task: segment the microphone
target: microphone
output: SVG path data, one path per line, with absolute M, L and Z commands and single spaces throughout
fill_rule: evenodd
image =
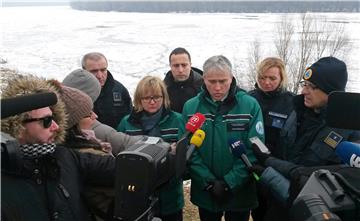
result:
M 188 137 L 198 129 L 201 128 L 201 127 L 205 121 L 205 116 L 203 114 L 199 113 L 195 113 L 194 115 L 190 117 L 190 118 L 186 124 L 185 127 L 186 131 L 182 138 L 187 137 Z
M 186 160 L 188 160 L 192 154 L 196 146 L 198 149 L 202 144 L 205 138 L 205 132 L 203 130 L 199 129 L 197 129 L 194 133 L 190 140 L 190 145 L 186 154 Z
M 54 105 L 57 103 L 57 97 L 55 93 L 49 92 L 43 92 L 39 93 L 22 95 L 14 97 L 9 98 L 1 99 L 1 119 L 2 119 L 25 112 Z
M 245 145 L 242 141 L 238 140 L 231 139 L 229 142 L 230 149 L 232 153 L 235 157 L 240 158 L 245 165 L 249 172 L 250 171 L 253 166 L 246 155 L 246 149 Z M 255 172 L 251 172 L 257 182 L 260 178 L 259 177 Z
M 340 159 L 345 163 L 351 166 L 351 167 L 355 167 L 360 168 L 360 144 L 355 143 L 346 141 L 341 141 L 337 146 L 335 150 L 335 152 Z

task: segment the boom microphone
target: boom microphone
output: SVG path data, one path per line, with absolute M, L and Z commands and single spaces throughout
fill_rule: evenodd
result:
M 205 138 L 205 132 L 203 130 L 199 129 L 197 130 L 196 130 L 190 140 L 190 145 L 186 154 L 186 160 L 188 160 L 193 152 L 196 146 L 198 149 L 202 144 Z
M 57 103 L 57 97 L 55 93 L 49 92 L 43 92 L 39 93 L 22 95 L 14 97 L 9 98 L 1 99 L 1 119 L 5 118 L 25 112 L 54 105 Z
M 351 167 L 355 167 L 360 168 L 360 144 L 355 143 L 346 141 L 341 141 L 337 146 L 335 150 L 335 152 L 343 162 L 351 166 Z
M 245 165 L 249 172 L 250 171 L 253 166 L 251 162 L 249 160 L 246 154 L 246 148 L 243 142 L 239 140 L 237 140 L 231 139 L 230 141 L 229 139 L 229 144 L 232 154 L 236 157 L 241 159 Z M 252 172 L 252 174 L 256 180 L 257 181 L 259 180 L 259 176 L 254 172 Z
M 186 124 L 185 127 L 186 131 L 183 137 L 188 137 L 198 129 L 200 128 L 205 121 L 205 116 L 203 114 L 199 113 L 195 113 L 194 115 L 190 117 L 190 118 Z

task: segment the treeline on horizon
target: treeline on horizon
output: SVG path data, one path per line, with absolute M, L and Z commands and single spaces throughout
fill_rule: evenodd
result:
M 269 12 L 276 13 L 293 13 L 316 12 L 359 12 L 359 1 L 222 1 L 217 1 L 137 1 L 103 1 L 99 2 L 89 1 L 71 1 L 70 4 L 73 9 L 95 11 L 108 11 L 131 12 L 163 13 L 174 12 L 185 12 L 204 13 L 211 12 L 234 13 L 265 13 Z

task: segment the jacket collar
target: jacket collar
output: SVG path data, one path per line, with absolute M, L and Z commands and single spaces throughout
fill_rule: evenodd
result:
M 144 111 L 136 112 L 135 113 L 134 109 L 133 109 L 130 114 L 128 120 L 128 122 L 137 127 L 141 128 L 141 118 L 144 113 Z M 163 108 L 162 114 L 160 119 L 161 119 L 159 123 L 161 124 L 164 120 L 166 120 L 171 111 L 170 109 Z
M 236 79 L 233 77 L 228 94 L 224 101 L 220 101 L 214 102 L 211 97 L 208 90 L 207 89 L 205 83 L 202 87 L 203 92 L 202 93 L 200 99 L 204 100 L 206 102 L 215 107 L 218 113 L 223 114 L 229 112 L 237 103 L 236 97 L 235 97 L 237 92 L 241 90 L 236 84 Z

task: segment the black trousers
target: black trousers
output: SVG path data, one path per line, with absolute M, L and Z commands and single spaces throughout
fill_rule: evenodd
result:
M 162 221 L 183 221 L 183 212 L 184 211 L 180 210 L 177 212 L 166 215 L 162 215 L 158 217 L 161 218 Z
M 249 221 L 250 211 L 244 211 L 240 212 L 236 211 L 232 211 L 212 212 L 205 209 L 199 207 L 199 212 L 200 220 L 203 221 L 221 221 L 221 219 L 224 215 L 225 217 L 225 221 Z

